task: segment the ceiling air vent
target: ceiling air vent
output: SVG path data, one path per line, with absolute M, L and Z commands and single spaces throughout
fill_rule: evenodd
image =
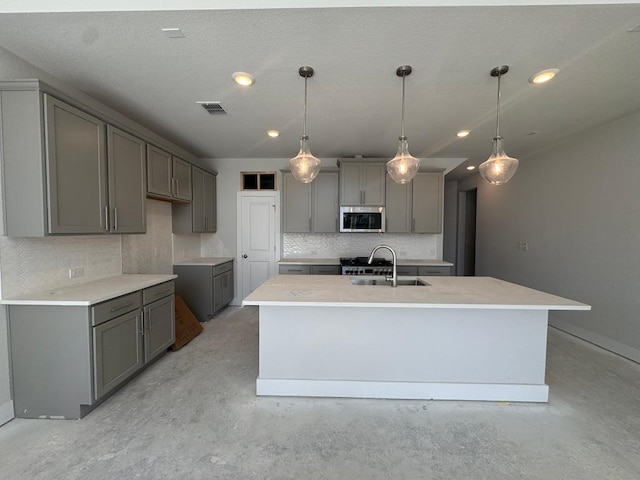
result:
M 200 104 L 209 114 L 213 115 L 217 115 L 222 114 L 226 115 L 227 113 L 221 105 L 220 102 L 213 102 L 204 101 L 196 103 Z

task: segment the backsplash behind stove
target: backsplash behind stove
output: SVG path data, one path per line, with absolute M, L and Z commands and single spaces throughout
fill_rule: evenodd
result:
M 305 234 L 283 233 L 282 257 L 313 257 L 326 258 L 364 256 L 368 255 L 375 246 L 381 244 L 386 244 L 392 247 L 400 258 L 423 259 L 442 259 L 442 235 L 436 234 L 390 234 L 364 233 L 320 234 Z M 385 255 L 381 250 L 380 254 Z

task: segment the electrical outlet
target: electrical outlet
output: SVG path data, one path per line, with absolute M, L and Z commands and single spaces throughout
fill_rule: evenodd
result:
M 313 250 L 309 252 L 310 256 L 317 256 L 318 254 L 316 250 Z
M 405 251 L 399 251 L 398 254 L 398 256 L 402 257 L 406 257 L 407 256 L 407 252 Z
M 84 275 L 84 271 L 83 267 L 71 267 L 73 268 L 69 268 L 69 278 L 75 278 L 80 277 Z
M 518 248 L 522 251 L 528 251 L 528 243 L 526 242 L 520 242 Z

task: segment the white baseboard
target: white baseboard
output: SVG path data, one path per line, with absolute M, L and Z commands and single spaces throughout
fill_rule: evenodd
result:
M 340 397 L 357 398 L 404 399 L 450 400 L 507 401 L 522 402 L 548 402 L 549 385 L 501 384 L 440 383 L 359 381 L 306 380 L 290 379 L 268 379 L 258 378 L 256 384 L 256 395 L 261 396 Z
M 10 400 L 0 405 L 0 425 L 7 423 L 15 417 L 14 412 L 14 405 L 12 400 Z
M 550 320 L 550 325 L 562 331 L 577 337 L 604 349 L 625 357 L 635 362 L 640 363 L 640 350 L 608 338 L 573 324 L 565 320 L 556 319 Z

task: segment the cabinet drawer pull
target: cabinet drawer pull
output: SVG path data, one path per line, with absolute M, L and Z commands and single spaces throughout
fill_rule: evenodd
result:
M 105 229 L 108 233 L 109 229 L 109 212 L 108 205 L 105 205 L 104 209 L 105 213 Z
M 111 314 L 112 313 L 123 309 L 134 305 L 134 302 L 130 302 L 130 303 L 117 307 L 110 309 Z
M 296 272 L 300 272 L 303 270 L 301 269 L 297 269 L 289 268 L 288 271 Z

